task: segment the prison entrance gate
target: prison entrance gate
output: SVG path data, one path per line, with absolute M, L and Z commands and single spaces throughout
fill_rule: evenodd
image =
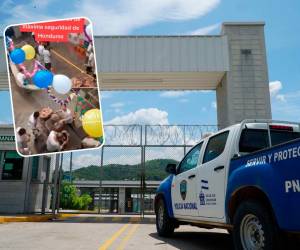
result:
M 57 207 L 60 208 L 60 212 L 114 214 L 150 214 L 154 213 L 154 208 L 153 203 L 156 190 L 159 184 L 167 175 L 165 168 L 168 163 L 178 163 L 189 149 L 201 139 L 202 135 L 208 132 L 216 132 L 217 126 L 209 125 L 148 125 L 144 126 L 138 125 L 119 126 L 105 125 L 106 143 L 104 147 L 100 149 L 88 151 L 68 153 L 61 154 L 60 163 L 60 180 L 59 201 Z

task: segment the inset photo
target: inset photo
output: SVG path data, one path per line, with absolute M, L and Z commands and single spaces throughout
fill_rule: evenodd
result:
M 18 153 L 23 156 L 30 156 L 50 153 L 95 148 L 100 147 L 104 142 L 102 116 L 97 79 L 97 73 L 91 22 L 85 18 L 73 18 L 63 20 L 13 25 L 5 28 L 4 37 L 6 46 L 8 70 L 16 140 Z

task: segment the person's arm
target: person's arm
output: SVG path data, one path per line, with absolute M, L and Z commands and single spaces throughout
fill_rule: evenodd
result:
M 63 150 L 68 143 L 69 141 L 69 135 L 67 135 L 67 139 L 62 143 L 60 151 L 61 150 Z

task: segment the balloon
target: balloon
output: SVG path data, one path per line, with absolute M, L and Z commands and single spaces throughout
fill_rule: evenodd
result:
M 92 25 L 90 24 L 89 23 L 86 27 L 86 34 L 90 37 L 88 38 L 92 39 Z
M 25 60 L 25 53 L 22 49 L 18 48 L 13 50 L 12 50 L 10 54 L 10 57 L 13 63 L 18 64 L 20 64 L 24 62 Z
M 35 56 L 35 49 L 30 45 L 27 44 L 23 46 L 22 49 L 25 53 L 25 56 L 26 60 L 30 60 L 34 58 Z
M 101 118 L 101 114 L 99 109 L 92 109 L 88 111 L 83 115 L 82 122 L 83 128 L 84 130 L 89 136 L 98 138 L 103 136 L 102 123 Z
M 64 75 L 58 74 L 53 76 L 53 82 L 52 84 L 55 91 L 60 94 L 67 94 L 71 89 L 72 88 L 72 84 L 71 79 Z
M 33 83 L 40 88 L 46 88 L 50 85 L 52 84 L 53 79 L 53 75 L 50 71 L 46 70 L 39 70 L 41 71 L 37 71 L 37 72 L 33 77 Z

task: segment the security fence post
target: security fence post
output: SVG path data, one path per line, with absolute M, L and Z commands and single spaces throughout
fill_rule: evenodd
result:
M 140 136 L 141 154 L 141 181 L 140 185 L 141 191 L 141 215 L 143 219 L 144 217 L 144 202 L 145 184 L 145 146 L 147 142 L 146 143 L 147 139 L 146 137 L 147 135 L 147 129 L 145 124 L 144 128 L 145 132 L 145 145 L 143 145 L 142 135 L 143 133 L 143 126 L 141 126 L 141 128 L 140 132 L 141 132 Z
M 73 177 L 72 173 L 73 169 L 73 165 L 71 164 L 73 164 L 72 160 L 73 156 L 73 154 L 71 151 L 70 156 L 70 160 L 69 165 L 70 163 L 69 168 L 70 166 L 69 176 L 71 184 L 73 183 Z
M 59 171 L 59 167 L 60 155 L 62 154 L 56 154 L 55 165 L 53 186 L 52 203 L 52 214 L 53 218 L 54 218 L 56 211 L 56 207 L 57 191 L 58 179 Z
M 56 206 L 57 210 L 57 213 L 59 213 L 60 201 L 60 193 L 62 181 L 63 175 L 63 168 L 62 170 L 63 161 L 64 157 L 63 159 L 64 154 L 61 154 L 61 161 L 59 169 L 58 185 L 57 196 L 57 202 Z
M 43 188 L 42 205 L 41 214 L 45 214 L 46 209 L 47 197 L 49 181 L 51 166 L 51 162 L 47 156 L 44 156 L 47 158 L 43 158 L 44 162 L 46 161 L 46 175 L 45 179 L 43 183 Z
M 184 141 L 183 140 L 184 148 L 184 157 L 186 154 L 186 144 L 187 146 L 186 141 L 186 125 L 183 125 L 183 129 Z
M 104 147 L 106 146 L 102 146 L 101 151 L 100 167 L 99 170 L 99 187 L 98 204 L 98 214 L 102 213 L 101 212 L 101 208 L 102 194 L 102 185 L 103 169 L 103 163 L 104 151 Z

